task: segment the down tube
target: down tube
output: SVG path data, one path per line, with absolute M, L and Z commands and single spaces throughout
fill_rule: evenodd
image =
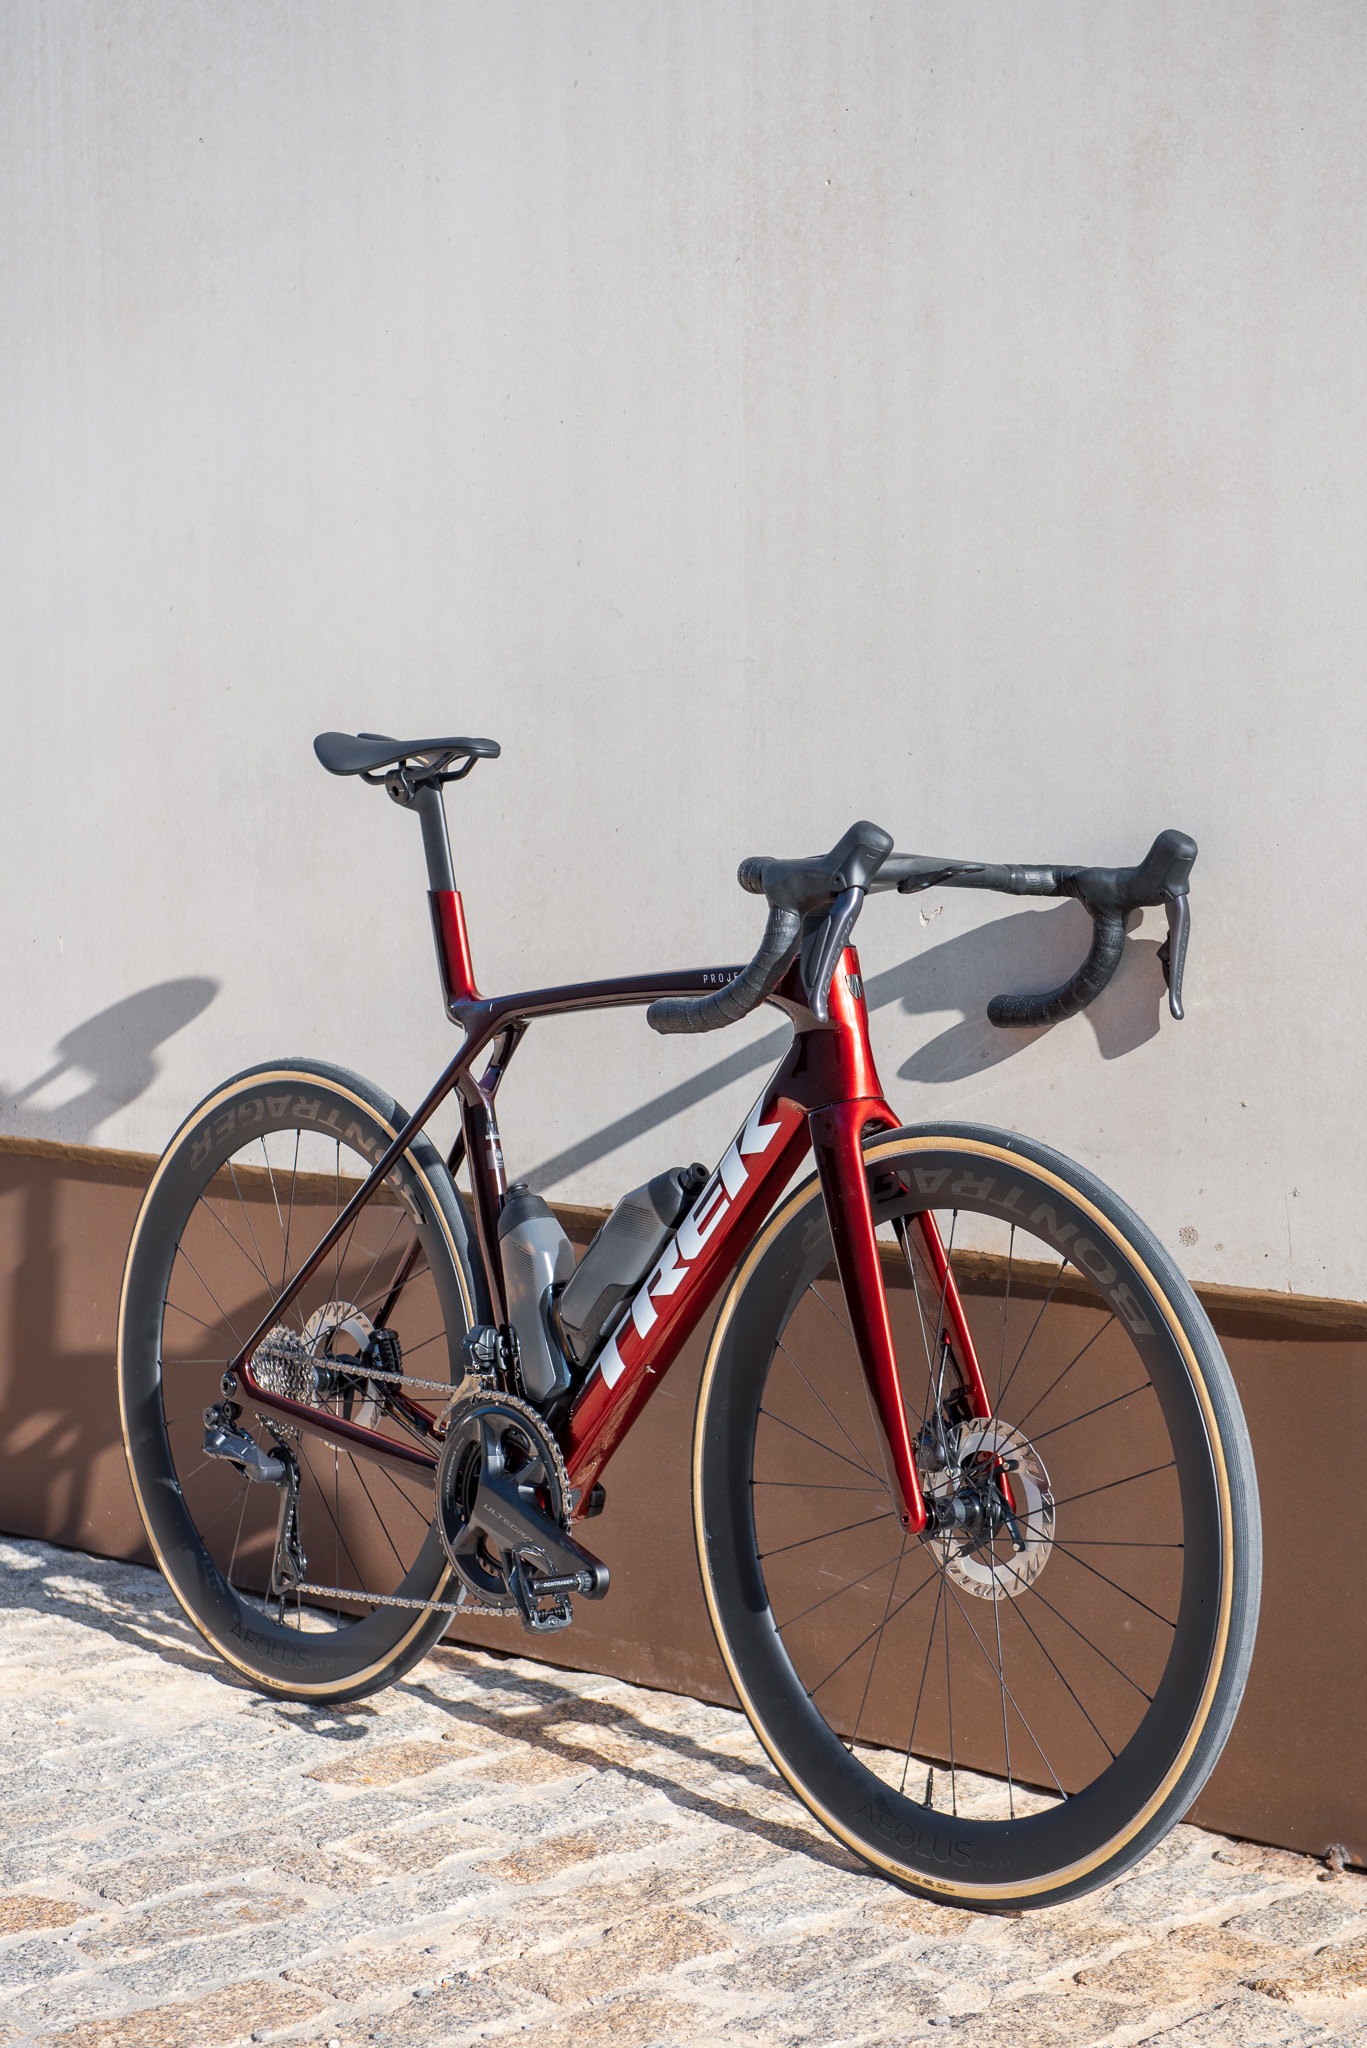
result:
M 697 1325 L 807 1151 L 810 1141 L 807 1114 L 803 1106 L 780 1094 L 761 1097 L 631 1303 L 631 1307 L 599 1357 L 570 1414 L 562 1446 L 571 1485 L 584 1503 L 597 1477 Z

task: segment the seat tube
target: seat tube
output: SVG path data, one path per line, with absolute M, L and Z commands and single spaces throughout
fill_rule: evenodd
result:
M 876 1120 L 876 1105 L 866 1099 L 852 1099 L 810 1113 L 809 1126 L 846 1306 L 881 1435 L 888 1480 L 897 1497 L 901 1524 L 909 1533 L 920 1534 L 926 1526 L 926 1515 L 900 1383 L 863 1157 L 862 1132 L 870 1120 Z

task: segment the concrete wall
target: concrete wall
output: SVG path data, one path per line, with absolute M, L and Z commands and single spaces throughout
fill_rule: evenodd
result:
M 1357 1190 L 1364 1092 L 1362 927 L 1367 361 L 1367 12 L 1351 0 L 953 4 L 448 0 L 10 0 L 0 13 L 0 659 L 5 743 L 3 1129 L 40 1138 L 154 1150 L 213 1081 L 262 1057 L 307 1050 L 355 1065 L 411 1100 L 444 1056 L 416 832 L 379 794 L 324 779 L 308 747 L 320 727 L 493 734 L 506 753 L 452 796 L 453 833 L 479 970 L 486 987 L 745 955 L 760 921 L 732 878 L 743 853 L 818 849 L 867 814 L 910 849 L 995 859 L 1130 860 L 1168 823 L 1199 838 L 1187 1024 L 1162 1021 L 1153 914 L 1094 1012 L 1044 1035 L 995 1034 L 981 1014 L 996 988 L 1049 985 L 1085 950 L 1084 913 L 949 896 L 872 905 L 859 932 L 888 1095 L 907 1119 L 968 1114 L 1042 1134 L 1117 1184 L 1207 1283 L 1367 1298 Z M 509 1160 L 567 1198 L 596 1203 L 667 1162 L 716 1153 L 758 1084 L 768 1023 L 699 1045 L 659 1040 L 628 1016 L 544 1028 L 505 1091 Z

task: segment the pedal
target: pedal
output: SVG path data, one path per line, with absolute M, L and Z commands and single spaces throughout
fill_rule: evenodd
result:
M 524 1561 L 508 1553 L 503 1560 L 506 1579 L 517 1605 L 524 1629 L 533 1634 L 558 1632 L 572 1625 L 573 1613 L 568 1598 L 556 1599 L 551 1607 L 538 1606 L 538 1601 L 547 1591 L 584 1590 L 577 1582 L 588 1574 L 572 1574 L 575 1583 L 571 1589 L 567 1576 L 557 1580 L 530 1573 Z

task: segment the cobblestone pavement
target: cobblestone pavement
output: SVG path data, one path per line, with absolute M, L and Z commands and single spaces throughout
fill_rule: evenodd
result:
M 917 1901 L 877 1880 L 806 1821 L 735 1713 L 529 1662 L 442 1649 L 387 1694 L 338 1712 L 274 1705 L 247 1690 L 204 1649 L 156 1575 L 27 1542 L 0 1541 L 3 1853 L 0 1881 L 0 2041 L 122 2048 L 285 2040 L 320 2044 L 460 2044 L 533 2037 L 540 2048 L 728 2043 L 734 2048 L 935 2041 L 1008 2048 L 1080 2044 L 1367 2044 L 1367 1879 L 1183 1827 L 1124 1881 L 1077 1904 L 1012 1919 L 975 1916 Z

